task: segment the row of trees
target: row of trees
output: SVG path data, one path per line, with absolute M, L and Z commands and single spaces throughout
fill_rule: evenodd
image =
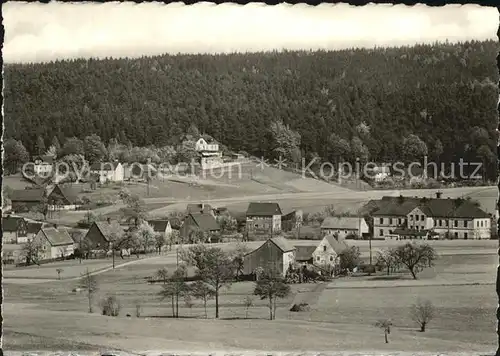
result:
M 416 243 L 406 243 L 406 244 L 395 247 L 391 249 L 380 251 L 377 254 L 376 266 L 380 269 L 385 269 L 388 275 L 400 270 L 403 267 L 408 270 L 414 279 L 417 279 L 417 275 L 425 268 L 434 266 L 433 265 L 438 256 L 434 248 L 428 244 Z
M 237 280 L 241 272 L 243 257 L 246 247 L 240 246 L 231 252 L 226 252 L 219 248 L 202 245 L 196 245 L 182 251 L 181 256 L 182 264 L 170 273 L 166 268 L 159 269 L 154 278 L 162 283 L 162 288 L 158 295 L 161 300 L 170 300 L 173 318 L 179 318 L 179 303 L 183 300 L 186 306 L 191 307 L 193 298 L 203 302 L 205 314 L 207 318 L 207 304 L 210 299 L 215 299 L 215 318 L 219 318 L 219 300 L 221 291 L 230 287 L 233 282 Z M 278 298 L 287 298 L 291 290 L 285 279 L 274 271 L 263 271 L 256 282 L 253 294 L 263 299 L 268 299 L 269 305 L 270 320 L 275 319 Z M 80 279 L 79 287 L 86 291 L 90 314 L 93 310 L 93 298 L 98 289 L 98 279 L 88 271 Z M 188 267 L 193 267 L 195 271 L 195 281 L 187 283 L 188 275 Z M 253 305 L 253 299 L 249 295 L 244 301 L 247 315 L 248 308 Z M 104 301 L 103 305 L 109 309 L 118 309 L 109 305 L 114 305 L 108 297 Z
M 292 162 L 301 157 L 308 159 L 315 157 L 332 160 L 357 156 L 362 160 L 370 156 L 372 161 L 395 162 L 406 156 L 418 156 L 425 152 L 448 163 L 463 157 L 466 162 L 489 156 L 494 151 L 498 76 L 495 60 L 497 49 L 494 41 L 468 41 L 454 44 L 442 43 L 397 48 L 351 49 L 336 51 L 294 51 L 208 55 L 166 55 L 133 59 L 73 60 L 39 64 L 12 64 L 5 67 L 5 93 L 6 137 L 23 141 L 29 153 L 34 154 L 51 145 L 53 136 L 60 142 L 73 136 L 85 141 L 86 135 L 97 134 L 107 146 L 115 140 L 129 147 L 179 147 L 178 139 L 192 124 L 236 150 L 243 150 L 260 157 L 282 155 Z M 474 126 L 487 133 L 477 148 L 472 147 L 469 128 Z M 88 155 L 102 155 L 99 149 Z

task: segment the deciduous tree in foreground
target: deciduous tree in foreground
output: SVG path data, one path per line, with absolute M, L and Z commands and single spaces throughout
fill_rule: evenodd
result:
M 407 243 L 404 245 L 402 245 L 395 248 L 392 253 L 396 261 L 400 264 L 405 266 L 412 275 L 414 279 L 417 279 L 417 274 L 426 267 L 432 267 L 437 257 L 437 255 L 433 247 L 428 244 Z
M 384 330 L 385 343 L 389 343 L 388 336 L 391 332 L 391 329 L 392 323 L 390 319 L 386 319 L 384 320 L 380 320 L 376 322 L 375 326 L 380 328 Z
M 417 303 L 412 305 L 410 313 L 412 319 L 419 324 L 421 332 L 425 332 L 427 324 L 434 318 L 435 314 L 435 309 L 431 301 L 427 300 L 423 301 L 421 300 L 417 300 Z
M 285 279 L 275 272 L 268 272 L 261 276 L 255 286 L 254 295 L 258 295 L 262 299 L 268 299 L 269 303 L 270 320 L 274 320 L 276 311 L 276 302 L 277 298 L 284 298 L 289 295 L 291 290 L 289 285 L 285 283 Z
M 87 269 L 85 273 L 83 273 L 81 278 L 80 281 L 79 287 L 86 290 L 88 299 L 89 314 L 93 312 L 92 305 L 93 296 L 98 289 L 98 283 L 96 277 L 90 273 L 88 269 Z

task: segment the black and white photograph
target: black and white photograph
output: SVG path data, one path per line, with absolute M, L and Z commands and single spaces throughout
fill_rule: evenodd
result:
M 2 286 L 2 347 L 7 355 L 339 355 L 500 356 L 500 307 L 498 147 L 499 9 L 471 4 L 445 6 L 373 4 L 355 6 L 346 4 L 294 5 L 185 3 L 9 2 L 2 5 L 5 34 L 3 49 Z

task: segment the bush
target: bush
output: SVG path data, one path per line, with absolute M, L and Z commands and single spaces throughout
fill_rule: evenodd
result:
M 101 301 L 101 305 L 102 315 L 109 316 L 114 316 L 112 317 L 118 316 L 121 308 L 121 306 L 119 302 L 116 297 L 112 296 L 108 296 Z

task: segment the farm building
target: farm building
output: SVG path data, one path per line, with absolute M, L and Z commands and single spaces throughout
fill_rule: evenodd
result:
M 296 249 L 288 240 L 283 237 L 279 236 L 267 240 L 259 247 L 255 250 L 245 255 L 244 262 L 244 273 L 247 275 L 253 274 L 259 266 L 265 270 L 274 270 L 279 272 L 283 276 L 285 276 L 289 268 L 295 261 L 295 257 Z
M 210 235 L 217 234 L 220 232 L 220 228 L 214 216 L 210 214 L 191 213 L 187 216 L 182 225 L 180 229 L 180 235 L 184 241 L 189 241 L 190 238 L 192 238 L 192 234 L 197 232 L 201 232 L 205 233 L 210 242 Z
M 312 246 L 295 246 L 296 248 L 296 255 L 295 260 L 297 263 L 304 264 L 313 264 L 313 257 L 312 255 L 318 246 L 314 245 Z
M 29 240 L 33 238 L 40 230 L 44 225 L 43 223 L 39 222 L 31 222 L 30 220 L 27 224 L 27 239 Z
M 90 166 L 90 170 L 92 174 L 97 175 L 99 183 L 112 182 L 124 182 L 124 167 L 120 162 L 116 161 L 115 162 L 95 163 Z
M 368 225 L 363 217 L 326 217 L 321 226 L 321 231 L 323 235 L 331 234 L 335 234 L 339 240 L 344 239 L 350 235 L 355 235 L 359 237 L 362 237 L 369 233 L 369 229 Z
M 49 209 L 54 211 L 59 210 L 75 210 L 79 207 L 79 203 L 77 194 L 75 190 L 70 187 L 66 186 L 56 185 L 49 195 L 48 194 Z
M 340 261 L 339 255 L 349 247 L 344 241 L 340 241 L 335 238 L 333 234 L 327 234 L 320 242 L 312 253 L 313 264 L 318 267 L 332 271 L 333 271 L 335 267 L 339 265 Z
M 112 223 L 109 219 L 105 222 L 100 221 L 98 222 L 94 222 L 87 232 L 84 239 L 86 241 L 90 244 L 92 250 L 109 250 L 111 242 L 114 240 L 116 235 L 124 232 L 123 228 L 117 223 Z
M 273 234 L 281 232 L 281 222 L 282 212 L 278 203 L 266 202 L 267 203 L 255 202 L 250 202 L 246 214 L 246 227 L 249 235 L 260 234 L 267 234 L 273 237 Z
M 39 254 L 39 259 L 46 260 L 65 257 L 73 254 L 74 250 L 73 240 L 68 233 L 66 229 L 54 227 L 42 227 L 32 241 L 37 244 L 41 244 L 41 250 Z
M 28 211 L 32 208 L 39 205 L 42 201 L 45 193 L 45 189 L 39 188 L 41 189 L 33 189 L 13 190 L 10 197 L 12 207 L 12 211 L 17 212 L 21 212 Z
M 418 231 L 426 230 L 437 233 L 443 238 L 446 236 L 453 239 L 489 239 L 491 235 L 491 217 L 477 205 L 465 199 L 442 199 L 439 194 L 439 198 L 397 197 L 383 197 L 381 201 L 381 207 L 372 213 L 374 230 L 374 236 L 383 238 L 388 237 L 393 238 L 397 237 L 396 230 L 411 230 L 407 237 L 412 235 L 412 230 L 416 236 Z
M 281 227 L 283 231 L 287 232 L 297 228 L 298 226 L 302 224 L 303 213 L 302 210 L 294 210 L 292 211 L 287 213 L 283 215 L 282 214 L 281 223 Z
M 26 220 L 22 217 L 7 215 L 9 216 L 2 217 L 2 239 L 3 243 L 12 244 L 18 244 L 27 242 L 28 236 L 28 225 Z
M 168 238 L 172 233 L 172 227 L 169 220 L 148 220 L 147 222 L 153 229 L 157 234 L 161 234 L 166 238 Z

